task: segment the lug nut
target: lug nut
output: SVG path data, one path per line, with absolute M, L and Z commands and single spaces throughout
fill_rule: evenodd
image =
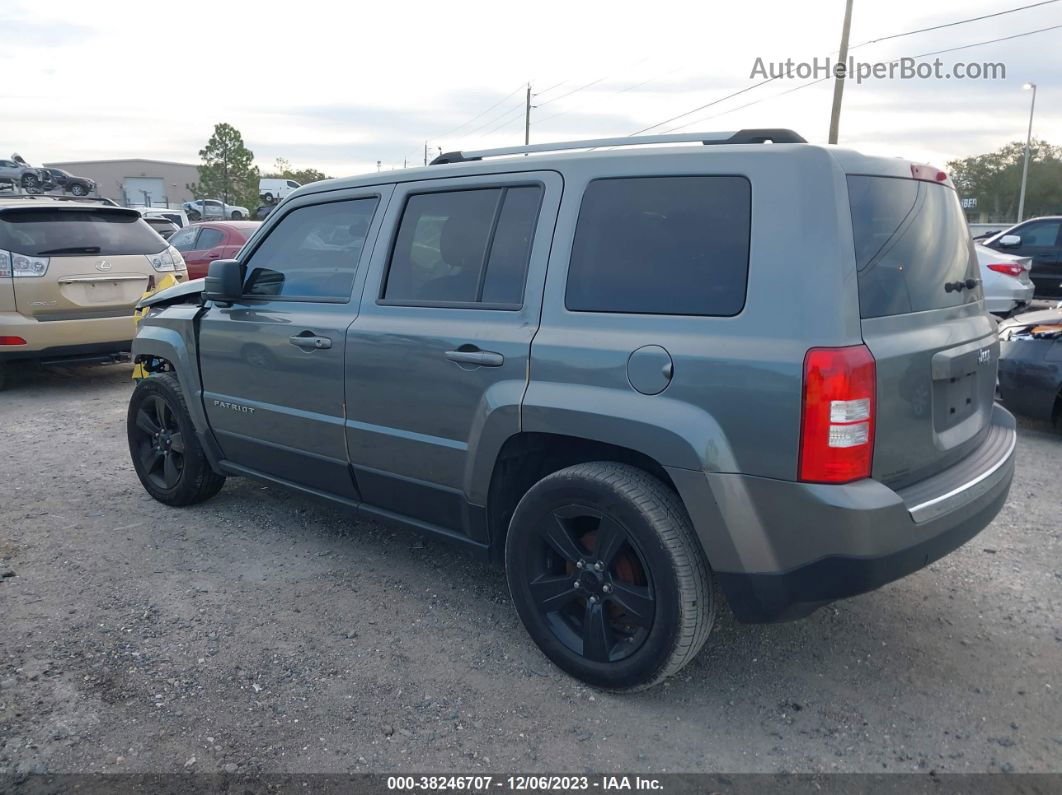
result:
M 602 589 L 604 593 L 608 594 L 612 592 L 613 588 L 611 584 L 604 584 Z
M 599 572 L 603 570 L 604 568 L 604 564 L 600 561 L 598 561 L 594 563 L 594 569 Z
M 580 581 L 576 580 L 573 585 L 573 588 L 578 589 L 582 588 Z
M 590 595 L 589 601 L 592 605 L 598 603 L 599 599 L 600 598 L 595 595 L 591 596 Z
M 583 561 L 581 561 L 583 560 L 577 561 L 576 566 L 579 570 L 584 569 L 585 565 Z

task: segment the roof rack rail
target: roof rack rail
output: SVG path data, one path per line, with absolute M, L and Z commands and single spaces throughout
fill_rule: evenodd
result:
M 481 160 L 487 157 L 582 149 L 669 143 L 700 143 L 705 145 L 781 143 L 807 143 L 804 138 L 792 130 L 783 128 L 751 128 L 737 131 L 669 134 L 583 140 L 540 144 L 471 151 L 459 151 L 443 153 L 431 161 L 430 165 L 437 165 Z
M 104 197 L 61 195 L 42 193 L 12 192 L 0 191 L 0 199 L 24 200 L 29 199 L 35 199 L 53 201 L 86 202 L 93 202 L 116 207 L 120 206 L 111 199 Z

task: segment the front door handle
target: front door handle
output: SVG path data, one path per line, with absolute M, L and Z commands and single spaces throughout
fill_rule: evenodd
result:
M 289 342 L 294 345 L 304 350 L 309 350 L 330 349 L 332 346 L 332 341 L 329 337 L 316 336 L 309 332 L 303 332 L 302 334 L 289 337 Z
M 498 367 L 504 365 L 504 358 L 501 353 L 480 350 L 476 349 L 470 350 L 459 350 L 446 351 L 445 357 L 449 360 L 460 365 L 466 365 L 490 367 Z

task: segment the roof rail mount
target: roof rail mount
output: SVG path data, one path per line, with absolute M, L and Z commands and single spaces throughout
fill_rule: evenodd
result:
M 781 143 L 808 143 L 805 139 L 793 130 L 782 128 L 750 128 L 737 131 L 670 134 L 593 139 L 469 151 L 459 151 L 443 153 L 431 161 L 430 165 L 437 165 L 481 160 L 488 157 L 583 149 L 670 143 L 699 143 L 706 145 Z

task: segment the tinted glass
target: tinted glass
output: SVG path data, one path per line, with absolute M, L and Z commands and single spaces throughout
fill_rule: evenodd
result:
M 162 251 L 167 245 L 137 213 L 105 210 L 85 210 L 76 208 L 56 209 L 11 210 L 0 215 L 0 248 L 32 256 L 52 256 L 97 254 L 114 256 L 132 254 L 153 254 Z
M 500 205 L 502 189 L 483 189 L 415 195 L 408 198 L 393 251 L 384 294 L 384 299 L 442 302 L 475 302 L 479 283 L 479 277 L 485 258 L 494 217 Z
M 981 299 L 981 287 L 948 291 L 945 286 L 978 278 L 976 255 L 957 196 L 950 187 L 911 179 L 854 175 L 847 177 L 857 263 L 860 311 L 864 318 L 910 313 L 961 305 Z
M 1021 247 L 1054 247 L 1058 238 L 1060 222 L 1053 221 L 1030 224 L 1016 232 L 1021 238 Z
M 204 228 L 200 230 L 200 235 L 196 243 L 196 248 L 204 250 L 213 248 L 221 244 L 225 237 L 224 233 L 219 230 L 211 228 Z
M 256 249 L 248 262 L 249 277 L 244 292 L 249 295 L 306 298 L 348 299 L 367 233 L 378 202 L 375 197 L 301 207 L 287 214 Z
M 607 179 L 591 182 L 583 197 L 570 263 L 565 306 L 570 310 L 658 314 L 735 315 L 744 305 L 748 265 L 751 210 L 751 186 L 746 178 L 729 176 L 694 176 Z
M 482 278 L 482 286 L 478 300 L 484 303 L 518 305 L 522 304 L 525 278 L 541 202 L 542 190 L 540 186 L 520 186 L 506 189 L 496 226 L 485 273 Z

